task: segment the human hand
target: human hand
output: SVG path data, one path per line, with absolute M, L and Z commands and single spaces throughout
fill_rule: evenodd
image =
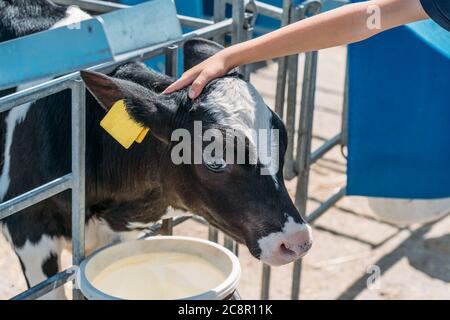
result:
M 189 85 L 191 85 L 188 95 L 190 99 L 194 99 L 199 96 L 206 85 L 212 80 L 224 75 L 235 66 L 233 66 L 229 63 L 226 52 L 224 50 L 217 53 L 194 67 L 183 73 L 181 77 L 163 91 L 163 94 L 167 94 L 181 89 Z

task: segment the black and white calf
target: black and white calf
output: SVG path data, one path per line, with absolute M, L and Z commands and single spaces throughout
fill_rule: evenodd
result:
M 86 248 L 89 252 L 116 239 L 124 240 L 135 238 L 138 232 L 176 209 L 197 214 L 241 243 L 245 243 L 254 256 L 271 265 L 281 265 L 299 258 L 307 252 L 312 243 L 310 227 L 303 221 L 291 200 L 285 187 L 282 172 L 284 154 L 287 144 L 285 127 L 276 114 L 269 109 L 252 85 L 231 74 L 211 82 L 198 100 L 190 101 L 186 89 L 169 95 L 160 94 L 174 79 L 155 72 L 138 63 L 127 63 L 108 76 L 90 72 L 80 73 L 88 88 L 87 97 L 86 197 Z M 0 200 L 4 201 L 70 172 L 71 151 L 70 142 L 71 111 L 70 91 L 60 93 L 14 109 L 0 118 L 2 166 L 0 181 Z M 20 259 L 28 284 L 32 286 L 59 271 L 61 250 L 70 246 L 71 224 L 70 193 L 63 193 L 9 217 L 2 222 L 2 230 Z M 277 171 L 262 175 L 261 170 L 265 166 L 260 162 L 239 164 L 229 163 L 223 158 L 219 166 L 201 162 L 197 164 L 175 164 L 171 156 L 176 143 L 172 139 L 172 133 L 181 128 L 194 135 L 194 124 L 200 120 L 204 131 L 213 128 L 223 131 L 232 129 L 247 136 L 250 131 L 260 129 L 279 129 L 279 139 L 270 141 L 280 150 L 272 155 L 278 166 Z M 44 0 L 0 0 L 0 42 L 88 17 L 85 13 L 73 7 L 66 9 Z M 121 99 L 125 100 L 128 112 L 133 119 L 150 129 L 150 133 L 141 144 L 135 144 L 127 151 L 100 127 L 99 123 L 113 103 Z M 211 41 L 196 39 L 187 42 L 184 47 L 184 66 L 188 69 L 222 48 Z M 59 290 L 46 297 L 62 297 L 63 293 Z M 252 149 L 250 136 L 246 148 Z

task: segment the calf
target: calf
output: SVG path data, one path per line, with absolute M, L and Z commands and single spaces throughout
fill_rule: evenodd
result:
M 211 224 L 247 246 L 254 256 L 271 265 L 281 265 L 302 257 L 311 246 L 311 231 L 294 206 L 285 187 L 282 172 L 284 154 L 287 144 L 286 130 L 280 118 L 268 108 L 260 95 L 251 84 L 243 80 L 234 72 L 210 83 L 198 99 L 191 101 L 184 90 L 168 95 L 159 94 L 175 79 L 150 70 L 141 63 L 129 63 L 121 66 L 109 75 L 82 71 L 81 76 L 87 86 L 86 163 L 86 248 L 89 252 L 114 240 L 134 239 L 140 231 L 177 209 L 202 216 Z M 5 201 L 71 171 L 71 105 L 70 92 L 66 90 L 33 103 L 17 107 L 1 118 L 0 144 L 3 157 L 3 166 L 0 178 L 0 200 Z M 70 193 L 65 192 L 4 219 L 2 229 L 20 260 L 27 282 L 31 287 L 59 271 L 61 250 L 70 246 L 71 230 Z M 1 6 L 11 14 L 1 17 L 0 32 L 2 41 L 61 24 L 61 20 L 70 19 L 70 9 L 60 7 L 43 0 L 35 1 L 10 0 L 0 2 Z M 151 130 L 142 143 L 132 145 L 127 151 L 100 127 L 99 123 L 109 108 L 118 100 L 124 100 L 127 112 L 133 120 Z M 245 162 L 235 163 L 227 155 L 238 155 L 239 143 L 221 145 L 206 157 L 208 147 L 195 142 L 204 140 L 209 129 L 221 133 L 231 131 L 244 139 Z M 196 39 L 184 43 L 184 64 L 187 69 L 223 48 L 209 40 Z M 253 132 L 273 130 L 279 133 L 265 140 L 268 147 L 272 151 L 268 161 L 262 161 Z M 194 138 L 180 149 L 180 132 Z M 22 19 L 34 25 L 28 31 L 18 28 Z M 62 297 L 63 293 L 58 290 L 45 297 Z M 221 156 L 221 147 L 228 157 Z

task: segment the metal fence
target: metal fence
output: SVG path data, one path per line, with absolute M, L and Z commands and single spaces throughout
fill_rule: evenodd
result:
M 5 112 L 15 107 L 56 93 L 67 89 L 71 89 L 72 105 L 72 172 L 0 204 L 0 220 L 62 192 L 70 189 L 72 193 L 72 233 L 73 267 L 67 269 L 14 297 L 13 299 L 35 299 L 74 279 L 77 267 L 84 258 L 85 196 L 85 138 L 86 106 L 85 87 L 79 77 L 79 73 L 75 72 L 7 96 L 0 99 L 0 112 Z M 345 187 L 331 197 L 311 213 L 307 214 L 306 210 L 309 170 L 311 165 L 335 146 L 346 144 L 346 121 L 344 104 L 342 132 L 311 153 L 312 128 L 317 62 L 317 52 L 306 53 L 300 107 L 300 123 L 295 123 L 297 109 L 298 55 L 278 59 L 278 67 L 275 110 L 286 123 L 290 143 L 286 154 L 285 175 L 286 179 L 298 178 L 295 203 L 300 213 L 311 223 L 319 217 L 336 202 L 345 195 Z M 186 40 L 196 37 L 211 38 L 220 43 L 225 43 L 225 35 L 231 35 L 231 43 L 237 43 L 250 39 L 257 14 L 280 20 L 283 26 L 320 12 L 321 0 L 308 0 L 296 6 L 293 0 L 284 0 L 281 8 L 257 1 L 249 0 L 215 0 L 213 20 L 178 15 L 182 25 L 196 30 L 184 34 L 180 40 L 136 50 L 114 61 L 89 68 L 91 70 L 107 73 L 119 65 L 129 61 L 143 61 L 156 56 L 165 56 L 166 73 L 173 76 L 177 75 L 178 57 L 178 49 Z M 102 13 L 129 7 L 118 3 L 93 0 L 52 0 L 60 4 L 73 4 L 91 12 Z M 191 218 L 185 216 L 165 220 L 152 226 L 143 237 L 159 234 L 172 234 L 173 227 Z M 299 299 L 300 288 L 301 260 L 294 263 L 293 270 L 291 299 Z M 268 299 L 270 291 L 270 266 L 262 265 L 261 298 Z M 238 254 L 238 245 L 230 238 L 224 235 L 224 246 Z M 218 230 L 209 226 L 208 239 L 218 243 Z M 240 70 L 246 79 L 250 78 L 249 68 L 245 66 Z M 232 6 L 231 18 L 226 18 L 225 13 L 227 4 Z M 74 299 L 82 299 L 82 293 L 75 288 L 73 292 Z M 207 224 L 203 219 L 194 218 L 195 220 Z

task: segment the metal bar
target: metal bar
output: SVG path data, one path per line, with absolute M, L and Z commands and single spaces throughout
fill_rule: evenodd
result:
M 213 11 L 213 19 L 214 23 L 218 23 L 224 20 L 225 20 L 225 18 L 226 4 L 224 0 L 214 0 Z M 213 40 L 218 43 L 222 45 L 224 45 L 225 41 L 224 37 L 222 34 L 213 36 Z
M 183 39 L 178 41 L 173 42 L 173 44 L 177 44 L 179 45 L 188 40 L 192 38 L 197 37 L 211 38 L 217 35 L 222 35 L 227 33 L 231 31 L 232 26 L 233 22 L 233 19 L 227 19 L 222 21 L 206 27 L 196 30 L 183 34 Z
M 157 235 L 162 234 L 163 230 L 162 231 L 163 227 L 162 223 L 156 223 L 149 228 L 149 229 L 144 231 L 144 233 L 137 239 L 144 239 L 153 236 Z M 189 216 L 181 216 L 172 219 L 172 228 L 192 218 Z
M 342 113 L 341 132 L 341 142 L 342 146 L 347 146 L 348 144 L 348 92 L 348 58 L 347 56 L 346 63 L 345 83 L 344 92 L 344 96 Z
M 207 26 L 213 25 L 215 23 L 214 22 L 210 20 L 192 17 L 181 15 L 177 15 L 178 18 L 181 24 L 186 27 L 195 28 L 201 28 Z
M 77 267 L 72 267 L 56 274 L 40 283 L 25 291 L 11 298 L 11 300 L 34 300 L 50 292 L 63 285 L 72 279 L 76 273 Z
M 121 4 L 112 2 L 105 1 L 89 0 L 54 0 L 53 2 L 63 5 L 76 5 L 82 9 L 86 11 L 92 11 L 98 13 L 106 13 L 117 10 L 121 9 L 125 9 L 131 7 L 130 5 Z M 187 27 L 191 27 L 195 28 L 202 27 L 213 24 L 215 22 L 205 19 L 204 19 L 182 15 L 177 15 L 178 19 L 179 19 L 181 24 Z
M 163 219 L 161 229 L 161 234 L 166 235 L 173 235 L 173 222 L 172 218 L 168 218 L 170 219 Z
M 262 273 L 261 288 L 261 292 L 260 294 L 261 300 L 267 300 L 269 299 L 270 289 L 270 284 L 271 268 L 268 264 L 263 264 L 262 267 Z
M 311 52 L 306 54 L 305 59 L 305 66 L 302 90 L 302 95 L 300 117 L 299 131 L 297 143 L 297 151 L 298 177 L 297 187 L 295 199 L 295 203 L 299 212 L 302 217 L 306 217 L 306 211 L 309 177 L 310 160 L 312 133 L 315 98 L 315 90 L 317 66 L 317 52 Z M 296 300 L 299 298 L 300 286 L 301 264 L 301 260 L 297 260 L 294 264 L 292 282 L 291 299 Z
M 342 187 L 338 192 L 334 194 L 324 202 L 316 209 L 308 215 L 307 220 L 308 223 L 312 223 L 316 220 L 329 209 L 336 203 L 345 196 L 346 192 L 346 187 Z
M 302 259 L 298 259 L 300 260 L 295 261 L 293 267 L 292 278 L 291 299 L 292 300 L 297 300 L 299 299 L 300 287 L 301 276 L 302 266 Z
M 262 14 L 261 15 L 270 17 L 275 19 L 282 20 L 283 16 L 283 9 L 260 1 L 255 1 L 256 7 L 258 11 L 258 14 Z
M 73 177 L 72 192 L 72 253 L 73 265 L 78 266 L 84 258 L 85 254 L 85 157 L 86 135 L 86 100 L 84 83 L 80 80 L 73 82 L 72 93 L 72 158 L 72 173 Z M 80 290 L 74 288 L 73 293 L 73 300 L 79 300 L 83 298 Z
M 178 62 L 178 46 L 172 45 L 166 48 L 165 61 L 165 73 L 170 76 L 175 77 L 177 76 Z M 174 219 L 171 218 L 162 220 L 161 233 L 165 235 L 173 235 L 173 220 Z
M 20 195 L 4 202 L 0 204 L 0 220 L 1 220 L 17 212 L 25 209 L 35 204 L 51 197 L 59 193 L 71 188 L 72 175 L 69 174 L 62 177 L 56 179 L 38 187 Z
M 123 9 L 130 7 L 131 6 L 127 5 L 106 1 L 92 0 L 53 0 L 54 3 L 62 5 L 75 5 L 86 11 L 92 11 L 98 13 L 106 13 L 114 10 Z
M 296 109 L 297 97 L 298 71 L 298 62 L 299 56 L 297 53 L 296 55 L 292 55 L 287 58 L 287 80 L 288 78 L 287 99 L 286 116 L 285 118 L 288 140 L 292 142 L 288 144 L 285 157 L 285 162 L 284 175 L 285 179 L 289 180 L 293 179 L 296 175 L 295 169 L 294 150 L 295 124 L 297 108 Z M 300 8 L 291 8 L 290 23 L 295 22 L 304 18 L 304 11 Z
M 287 57 L 281 57 L 278 59 L 277 82 L 275 100 L 275 112 L 279 115 L 282 120 L 284 120 L 284 107 L 286 87 L 287 71 Z M 291 16 L 292 0 L 283 0 L 282 12 L 281 23 L 281 27 L 287 26 L 290 22 Z
M 234 240 L 232 238 L 225 234 L 224 237 L 224 247 L 225 247 L 231 251 L 234 252 Z
M 13 108 L 20 105 L 38 100 L 39 99 L 66 89 L 70 88 L 70 82 L 64 81 L 59 81 L 59 79 L 54 79 L 38 85 L 14 93 L 0 98 L 0 113 L 8 111 Z
M 209 241 L 218 242 L 218 230 L 212 226 L 209 226 L 208 229 L 208 239 Z
M 342 133 L 338 133 L 330 139 L 328 140 L 324 143 L 318 148 L 311 153 L 310 160 L 310 165 L 314 163 L 321 158 L 334 147 L 342 142 Z
M 178 68 L 178 46 L 174 45 L 172 45 L 166 48 L 165 61 L 165 73 L 170 76 L 172 77 L 176 77 L 177 76 Z
M 243 42 L 242 41 L 244 37 L 244 21 L 245 13 L 244 0 L 233 0 L 232 9 L 232 16 L 233 22 L 231 34 L 232 38 L 232 44 L 237 44 L 235 43 Z

